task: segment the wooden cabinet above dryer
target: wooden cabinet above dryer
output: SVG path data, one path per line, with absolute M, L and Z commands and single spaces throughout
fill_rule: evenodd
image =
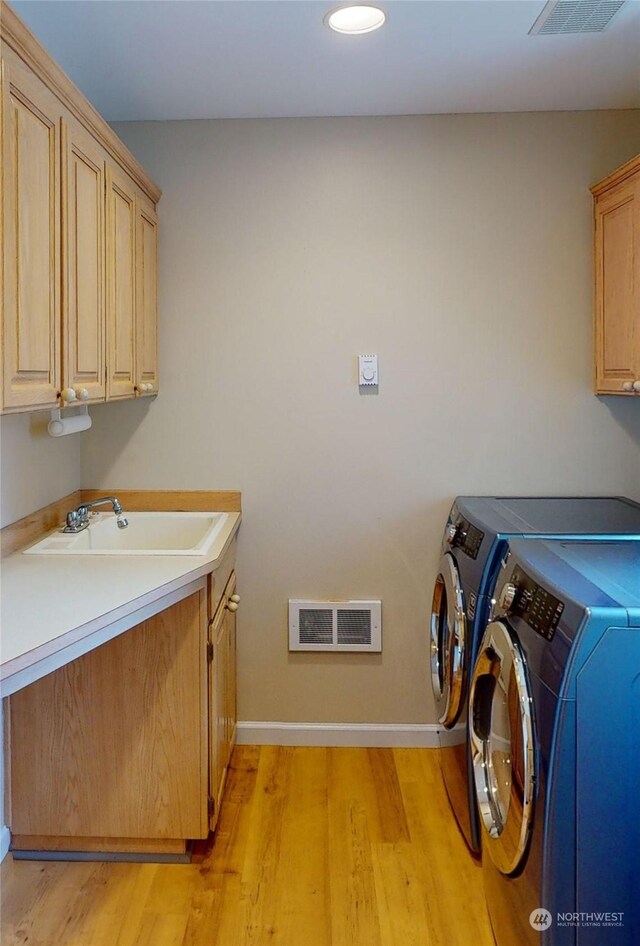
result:
M 2 413 L 24 411 L 156 394 L 158 390 L 157 353 L 157 204 L 161 193 L 129 151 L 49 56 L 9 6 L 0 0 L 2 165 L 0 241 L 4 278 L 2 284 Z
M 595 388 L 596 394 L 612 394 L 632 396 L 640 394 L 640 154 L 593 187 L 595 222 L 595 352 L 596 359 Z

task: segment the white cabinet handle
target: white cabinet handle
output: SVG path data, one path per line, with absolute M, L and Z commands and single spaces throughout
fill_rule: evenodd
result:
M 631 392 L 634 390 L 634 386 L 632 382 L 631 381 L 627 381 L 623 383 L 622 387 L 623 391 L 627 392 Z
M 241 599 L 240 596 L 236 593 L 235 593 L 231 595 L 229 599 L 230 601 L 235 603 L 239 603 Z
M 63 400 L 70 403 L 76 400 L 76 393 L 74 389 L 67 387 L 61 391 L 61 396 Z
M 230 600 L 227 605 L 228 610 L 232 612 L 233 612 L 237 611 L 239 606 L 238 603 Z
M 632 385 L 633 389 L 636 393 L 640 393 L 640 380 L 636 380 Z
M 90 396 L 88 389 L 84 387 L 77 387 L 75 390 L 75 394 L 78 400 L 84 401 L 88 400 Z

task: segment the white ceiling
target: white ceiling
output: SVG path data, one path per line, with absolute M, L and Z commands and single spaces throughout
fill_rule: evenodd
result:
M 12 6 L 96 107 L 109 121 L 260 117 L 417 114 L 640 107 L 640 0 L 628 0 L 603 34 L 531 36 L 527 32 L 545 4 L 542 0 L 374 0 L 388 13 L 388 23 L 378 32 L 355 37 L 336 34 L 323 25 L 323 16 L 341 2 L 310 0 L 137 0 L 100 2 L 81 0 L 21 0 Z

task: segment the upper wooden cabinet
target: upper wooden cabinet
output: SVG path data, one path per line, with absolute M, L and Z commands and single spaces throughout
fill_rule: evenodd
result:
M 595 340 L 596 362 L 595 391 L 599 394 L 620 394 L 630 396 L 640 394 L 640 155 L 592 188 L 595 201 Z
M 3 404 L 5 408 L 23 410 L 41 406 L 56 406 L 60 385 L 61 296 L 60 185 L 60 141 L 61 111 L 59 103 L 40 80 L 19 66 L 2 61 L 2 220 L 3 294 L 2 317 L 3 339 Z
M 2 412 L 12 412 L 155 394 L 158 389 L 157 352 L 157 203 L 160 191 L 114 133 L 58 67 L 7 4 L 0 1 L 0 123 L 3 172 L 0 191 L 2 282 Z
M 135 334 L 136 310 L 136 205 L 135 188 L 126 176 L 108 167 L 107 172 L 107 242 L 108 356 L 107 360 L 108 396 L 112 398 L 131 397 L 135 392 L 135 363 L 136 357 Z
M 139 394 L 151 394 L 156 392 L 158 387 L 157 332 L 157 260 L 158 220 L 154 205 L 143 197 L 137 200 L 136 213 L 136 381 Z
M 65 248 L 63 278 L 63 388 L 88 393 L 88 400 L 104 400 L 106 391 L 105 366 L 105 199 L 105 162 L 103 150 L 78 122 L 73 121 L 62 125 L 63 163 L 63 244 Z

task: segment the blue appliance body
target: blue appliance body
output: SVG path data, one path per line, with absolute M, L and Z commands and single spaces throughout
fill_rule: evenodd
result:
M 495 582 L 510 540 L 518 537 L 536 539 L 560 538 L 629 539 L 640 538 L 640 504 L 622 497 L 458 497 L 452 506 L 445 528 L 441 549 L 440 572 L 436 581 L 431 623 L 431 653 L 432 683 L 439 720 L 443 728 L 441 734 L 441 770 L 450 803 L 458 825 L 471 851 L 476 854 L 480 852 L 480 826 L 477 811 L 470 750 L 466 729 L 469 682 L 479 643 L 486 626 Z
M 483 827 L 482 861 L 489 914 L 498 946 L 635 946 L 640 942 L 640 541 L 512 541 L 498 577 L 498 605 L 480 643 L 469 708 L 476 788 Z M 516 692 L 516 674 L 505 655 L 512 645 L 521 660 L 523 689 Z M 527 753 L 528 720 L 532 751 Z M 546 921 L 535 929 L 529 919 Z

